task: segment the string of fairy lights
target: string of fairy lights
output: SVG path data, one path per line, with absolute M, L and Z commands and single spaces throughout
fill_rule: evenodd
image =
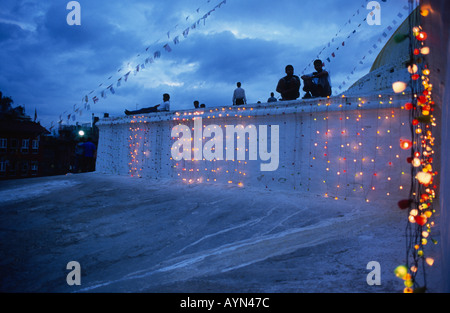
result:
M 435 102 L 433 101 L 432 94 L 433 87 L 430 80 L 431 71 L 427 59 L 430 49 L 425 45 L 428 35 L 422 27 L 422 19 L 428 17 L 429 9 L 419 3 L 419 10 L 410 16 L 410 54 L 411 58 L 407 68 L 411 76 L 409 84 L 412 91 L 410 102 L 405 103 L 403 109 L 409 112 L 410 118 L 410 129 L 411 139 L 400 139 L 401 148 L 410 151 L 410 156 L 406 159 L 409 164 L 412 178 L 410 188 L 409 198 L 399 201 L 399 207 L 407 211 L 408 219 L 405 231 L 406 237 L 406 260 L 404 265 L 398 266 L 395 270 L 395 274 L 404 281 L 404 293 L 410 293 L 426 292 L 427 288 L 426 269 L 434 264 L 434 257 L 427 255 L 426 247 L 430 242 L 437 244 L 432 234 L 432 228 L 436 225 L 432 218 L 435 212 L 434 202 L 437 188 L 435 181 L 438 174 L 433 165 L 435 138 L 433 131 L 436 126 L 436 119 L 433 115 Z M 407 84 L 400 81 L 398 85 L 402 88 Z
M 123 124 L 121 131 L 128 134 L 128 174 L 136 177 L 175 178 L 189 184 L 200 183 L 223 183 L 239 187 L 249 184 L 272 188 L 276 185 L 288 186 L 294 190 L 313 192 L 331 199 L 344 200 L 361 196 L 368 202 L 382 194 L 388 197 L 406 196 L 398 203 L 399 207 L 407 211 L 406 242 L 406 263 L 395 268 L 395 274 L 404 281 L 404 293 L 426 291 L 426 267 L 434 265 L 434 259 L 428 255 L 426 250 L 428 243 L 437 243 L 431 232 L 435 224 L 432 218 L 435 212 L 434 203 L 437 187 L 435 181 L 437 174 L 433 162 L 435 139 L 433 131 L 436 126 L 436 119 L 433 115 L 435 104 L 432 97 L 431 70 L 426 58 L 430 51 L 426 44 L 428 36 L 421 24 L 421 19 L 428 17 L 429 11 L 419 4 L 415 6 L 411 0 L 410 31 L 410 52 L 411 58 L 407 69 L 410 74 L 410 83 L 398 82 L 393 84 L 394 94 L 381 94 L 375 97 L 348 97 L 311 100 L 295 104 L 258 105 L 243 107 L 218 107 L 213 109 L 193 110 L 151 116 L 145 115 L 108 121 L 109 125 Z M 181 124 L 188 125 L 194 132 L 194 120 L 200 117 L 204 119 L 203 130 L 210 126 L 213 133 L 215 127 L 222 128 L 228 124 L 257 125 L 276 121 L 288 134 L 293 134 L 294 138 L 289 140 L 286 134 L 280 138 L 280 147 L 290 144 L 289 148 L 282 148 L 280 155 L 280 168 L 274 173 L 256 174 L 254 161 L 242 160 L 198 160 L 190 159 L 174 160 L 171 155 L 171 144 L 175 138 L 168 135 L 173 127 Z M 103 141 L 106 163 L 117 171 L 122 171 L 115 161 L 120 162 L 121 151 L 111 151 L 117 148 L 112 137 L 118 135 L 117 131 L 110 135 L 110 140 Z M 204 136 L 200 139 L 202 144 L 210 138 Z M 408 83 L 410 92 L 405 92 Z
M 99 152 L 107 151 L 105 166 L 114 167 L 114 171 L 120 171 L 120 155 L 124 153 L 123 148 L 114 144 L 114 138 L 124 136 L 128 138 L 127 161 L 127 174 L 136 177 L 175 178 L 187 183 L 218 182 L 240 187 L 251 184 L 270 189 L 280 185 L 293 190 L 313 192 L 329 198 L 346 200 L 352 197 L 363 197 L 367 202 L 377 198 L 378 193 L 384 190 L 386 197 L 396 196 L 400 193 L 405 193 L 409 178 L 406 164 L 401 161 L 407 152 L 394 145 L 398 134 L 405 133 L 408 128 L 408 115 L 400 107 L 407 95 L 378 95 L 371 98 L 333 98 L 288 105 L 279 104 L 242 107 L 221 107 L 204 110 L 195 110 L 129 117 L 125 118 L 110 119 L 109 131 L 116 129 L 109 137 L 107 128 L 103 133 L 105 138 L 102 143 L 105 147 L 99 147 Z M 280 148 L 280 167 L 274 172 L 262 173 L 257 167 L 259 161 L 241 160 L 204 160 L 182 159 L 177 161 L 172 158 L 171 147 L 176 138 L 170 137 L 171 129 L 180 124 L 188 125 L 194 132 L 194 118 L 203 117 L 203 132 L 207 127 L 222 128 L 229 124 L 242 125 L 280 124 L 281 129 Z M 201 139 L 202 145 L 212 138 L 213 132 L 206 137 L 205 133 Z M 113 124 L 122 124 L 119 129 Z M 213 152 L 217 147 L 211 146 Z
M 370 193 L 377 191 L 379 185 L 392 186 L 392 176 L 401 177 L 405 175 L 405 170 L 400 163 L 400 153 L 394 152 L 393 139 L 393 134 L 398 134 L 407 126 L 406 119 L 399 119 L 400 108 L 385 108 L 377 107 L 376 112 L 376 117 L 374 125 L 361 125 L 362 121 L 367 124 L 367 118 L 361 110 L 349 109 L 343 104 L 338 104 L 340 114 L 336 116 L 328 114 L 322 118 L 325 122 L 324 131 L 319 128 L 314 131 L 317 136 L 313 145 L 315 149 L 311 162 L 320 162 L 325 169 L 322 182 L 327 188 L 325 196 L 331 196 L 337 200 L 339 196 L 332 196 L 329 190 L 334 188 L 334 192 L 340 189 L 346 190 L 343 200 L 349 195 L 348 189 L 353 192 L 362 191 L 367 202 L 369 202 Z M 337 154 L 330 148 L 331 143 L 338 134 Z M 330 129 L 329 124 L 332 119 L 338 119 L 341 126 Z M 336 174 L 336 185 L 331 188 L 329 182 Z M 388 95 L 387 102 L 390 107 L 393 103 L 393 98 Z M 391 196 L 392 188 L 386 188 L 386 196 Z M 370 179 L 369 183 L 365 182 L 362 178 L 369 175 Z M 361 100 L 357 107 L 362 109 L 364 101 Z M 398 189 L 403 191 L 404 185 L 399 183 Z M 385 104 L 379 95 L 380 105 Z M 319 117 L 315 117 L 313 121 L 317 121 Z M 392 129 L 394 124 L 398 129 Z M 370 137 L 375 142 L 369 142 Z M 331 173 L 333 167 L 336 173 Z M 376 158 L 381 158 L 380 163 Z M 349 166 L 353 163 L 354 167 Z M 320 137 L 322 132 L 324 136 Z M 355 125 L 355 129 L 351 129 Z

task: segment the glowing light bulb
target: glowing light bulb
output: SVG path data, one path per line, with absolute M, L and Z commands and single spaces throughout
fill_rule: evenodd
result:
M 415 167 L 419 167 L 421 164 L 421 160 L 418 158 L 414 158 L 412 161 L 412 165 Z
M 422 31 L 416 36 L 416 39 L 419 41 L 425 41 L 427 38 L 427 33 Z
M 427 9 L 421 9 L 420 12 L 421 15 L 425 17 L 429 15 L 429 10 Z
M 394 82 L 392 85 L 392 87 L 395 93 L 399 93 L 403 92 L 406 89 L 407 85 L 406 83 L 398 81 L 399 82 Z
M 413 104 L 411 103 L 406 103 L 404 107 L 405 107 L 406 110 L 411 110 L 413 108 Z
M 424 55 L 428 55 L 430 52 L 430 48 L 428 47 L 424 47 L 420 49 L 420 53 Z
M 426 185 L 430 184 L 432 179 L 432 175 L 430 173 L 420 172 L 416 175 L 416 179 L 420 182 L 419 183 Z
M 409 65 L 408 68 L 408 72 L 411 74 L 413 74 L 417 72 L 418 70 L 418 66 L 415 64 L 411 65 Z
M 396 276 L 402 279 L 408 274 L 408 270 L 406 266 L 402 265 L 401 265 L 396 268 L 395 267 L 394 273 Z
M 400 146 L 403 150 L 407 150 L 411 148 L 412 146 L 412 142 L 409 140 L 400 140 Z

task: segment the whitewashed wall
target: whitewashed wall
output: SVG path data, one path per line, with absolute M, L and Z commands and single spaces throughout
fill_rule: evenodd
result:
M 274 104 L 256 104 L 243 107 L 224 107 L 164 113 L 158 113 L 102 119 L 98 124 L 100 131 L 97 164 L 97 172 L 155 179 L 170 179 L 192 183 L 210 183 L 241 187 L 251 187 L 309 192 L 319 195 L 342 199 L 361 197 L 370 201 L 386 197 L 395 201 L 407 197 L 411 179 L 409 174 L 411 165 L 405 161 L 411 152 L 400 149 L 400 138 L 411 139 L 408 112 L 400 107 L 411 98 L 407 96 L 382 94 L 364 98 L 353 97 L 349 98 L 336 97 L 329 99 L 281 102 Z M 279 165 L 276 171 L 261 171 L 261 159 L 259 153 L 256 161 L 249 161 L 248 151 L 244 161 L 173 160 L 171 149 L 178 138 L 171 137 L 172 128 L 179 124 L 188 125 L 194 137 L 194 118 L 202 118 L 203 130 L 210 124 L 222 128 L 225 142 L 225 125 L 254 125 L 258 130 L 258 138 L 262 135 L 259 131 L 260 125 L 279 125 Z M 205 137 L 201 140 L 204 145 L 212 137 Z

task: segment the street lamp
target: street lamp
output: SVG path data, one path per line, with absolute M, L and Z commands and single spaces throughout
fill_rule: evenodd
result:
M 85 133 L 83 130 L 80 130 L 78 133 L 79 136 L 82 137 L 86 134 Z

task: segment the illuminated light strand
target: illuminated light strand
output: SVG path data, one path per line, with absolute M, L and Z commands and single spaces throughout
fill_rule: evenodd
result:
M 362 134 L 368 131 L 364 128 L 360 128 L 359 124 L 363 119 L 359 110 L 362 106 L 362 99 L 358 99 L 358 109 L 354 116 L 356 129 L 355 129 L 357 140 L 351 145 L 342 140 L 348 132 L 348 128 L 346 123 L 350 118 L 342 104 L 337 104 L 340 114 L 329 115 L 324 117 L 316 117 L 312 119 L 317 126 L 321 121 L 332 122 L 332 118 L 339 119 L 338 125 L 335 120 L 332 130 L 328 125 L 313 129 L 313 133 L 320 135 L 323 140 L 310 141 L 310 145 L 313 143 L 314 152 L 321 148 L 322 152 L 313 154 L 322 156 L 323 162 L 323 166 L 326 170 L 325 175 L 329 175 L 326 179 L 322 179 L 322 183 L 326 185 L 327 189 L 325 193 L 325 197 L 337 199 L 339 194 L 345 198 L 348 194 L 350 188 L 343 188 L 344 175 L 348 176 L 348 162 L 352 162 L 354 167 L 359 164 L 361 167 L 359 171 L 355 169 L 356 175 L 353 176 L 353 186 L 356 186 L 356 179 L 360 180 L 362 183 L 358 190 L 363 191 L 367 194 L 374 190 L 374 186 L 382 184 L 380 177 L 386 178 L 388 182 L 392 182 L 390 178 L 392 175 L 388 173 L 384 173 L 380 176 L 381 171 L 367 168 L 376 166 L 376 154 L 374 158 L 371 152 L 365 157 L 365 153 Z M 395 159 L 393 159 L 392 146 L 388 144 L 393 141 L 393 131 L 388 125 L 383 132 L 388 136 L 385 147 L 381 150 L 389 151 L 389 158 L 384 157 L 387 164 L 394 166 Z M 391 126 L 394 119 L 398 119 L 395 108 L 383 109 L 383 114 L 381 114 L 381 106 L 378 111 L 380 117 L 377 122 L 384 121 Z M 378 101 L 379 105 L 392 104 L 393 98 L 389 97 L 381 99 L 382 95 L 378 95 Z M 347 151 L 352 152 L 355 156 L 347 156 Z M 364 188 L 367 179 L 369 179 L 368 187 Z M 333 133 L 341 136 L 339 140 Z M 338 168 L 332 172 L 330 168 Z M 336 140 L 340 143 L 336 146 Z M 357 191 L 354 187 L 350 189 Z M 399 125 L 404 124 L 399 121 Z M 379 125 L 377 129 L 382 129 Z M 337 174 L 337 178 L 332 176 Z M 396 158 L 400 157 L 397 153 Z M 389 195 L 389 191 L 385 194 Z
M 352 161 L 351 167 L 362 166 L 360 171 L 352 172 L 362 176 L 357 180 L 363 184 L 364 188 L 356 188 L 359 194 L 361 189 L 365 192 L 373 185 L 369 184 L 372 173 L 370 159 L 377 159 L 372 153 L 371 145 L 363 144 L 368 140 L 372 140 L 374 128 L 372 124 L 376 123 L 369 112 L 374 108 L 388 106 L 389 97 L 384 96 L 375 100 L 371 98 L 358 101 L 357 105 L 342 104 L 347 101 L 344 97 L 340 100 L 335 98 L 329 101 L 322 100 L 306 103 L 305 107 L 298 103 L 295 107 L 281 104 L 270 108 L 266 106 L 261 110 L 257 110 L 238 108 L 223 108 L 208 110 L 201 114 L 196 111 L 188 112 L 173 112 L 169 115 L 152 115 L 138 116 L 131 120 L 126 117 L 116 123 L 124 123 L 129 122 L 136 130 L 131 138 L 133 146 L 139 146 L 137 155 L 133 148 L 133 171 L 140 168 L 157 171 L 166 171 L 163 163 L 167 163 L 164 158 L 170 159 L 170 150 L 165 147 L 161 151 L 161 144 L 167 143 L 160 136 L 164 135 L 173 125 L 191 123 L 196 116 L 202 116 L 206 122 L 206 116 L 216 116 L 216 124 L 224 123 L 223 118 L 232 124 L 252 123 L 257 116 L 262 117 L 273 114 L 281 117 L 284 113 L 294 113 L 301 116 L 298 120 L 304 121 L 305 134 L 309 143 L 313 148 L 308 156 L 318 155 L 316 159 L 309 163 L 300 161 L 294 167 L 302 174 L 298 176 L 304 183 L 304 188 L 307 184 L 317 190 L 316 182 L 310 178 L 316 179 L 318 171 L 322 172 L 327 175 L 326 184 L 322 184 L 324 192 L 328 193 L 330 199 L 342 198 L 353 192 L 354 184 L 349 191 L 344 186 L 344 175 L 351 175 L 344 172 Z M 217 170 L 221 167 L 212 165 L 220 162 L 204 162 L 194 163 L 190 160 L 176 162 L 169 160 L 173 163 L 172 172 L 166 172 L 178 179 L 182 177 L 188 183 L 214 181 L 214 176 L 218 182 L 225 182 L 232 181 L 234 185 L 240 182 L 236 177 L 246 177 L 244 170 L 250 169 L 245 162 L 229 162 L 228 173 Z M 356 131 L 361 135 L 355 140 L 356 150 L 352 150 L 351 138 L 346 138 L 345 134 L 349 131 L 347 122 L 353 125 L 353 121 L 361 124 Z M 328 149 L 328 160 L 322 156 L 322 148 L 327 145 Z M 157 122 L 168 118 L 172 124 L 148 123 L 152 121 Z M 306 161 L 308 142 L 305 141 L 302 147 Z M 155 152 L 149 154 L 151 160 L 145 158 L 142 149 Z M 369 111 L 363 111 L 363 105 L 368 100 L 370 104 Z M 149 173 L 144 174 L 151 176 L 164 175 L 167 173 Z M 282 153 L 287 158 L 291 157 L 291 152 L 287 150 Z M 384 119 L 392 109 L 379 114 Z M 364 129 L 370 117 L 372 128 Z M 387 133 L 385 128 L 383 132 L 390 138 L 393 132 Z M 315 140 L 318 130 L 322 139 Z M 135 136 L 138 132 L 143 132 L 144 136 Z M 289 131 L 295 130 L 292 123 Z M 296 140 L 300 139 L 300 134 L 296 134 Z M 139 143 L 139 137 L 143 137 L 143 142 Z M 327 166 L 332 170 L 325 173 Z M 307 132 L 313 133 L 308 139 Z M 235 113 L 245 112 L 234 117 Z M 282 173 L 290 166 L 289 162 Z M 150 136 L 146 137 L 145 132 L 149 132 Z M 353 115 L 347 114 L 347 108 Z M 314 143 L 318 143 L 318 147 L 313 147 Z M 379 180 L 375 180 L 375 184 L 380 184 Z M 387 147 L 379 145 L 386 151 Z M 169 129 L 163 129 L 165 124 Z M 163 154 L 159 159 L 157 154 Z M 340 176 L 335 175 L 339 170 Z M 312 169 L 308 164 L 314 165 Z M 308 110 L 312 116 L 308 116 Z M 222 117 L 217 116 L 222 113 Z M 261 180 L 266 181 L 266 177 Z
M 429 241 L 437 243 L 431 236 L 431 229 L 435 223 L 430 219 L 434 213 L 433 200 L 436 195 L 435 186 L 433 180 L 438 173 L 434 171 L 433 166 L 434 143 L 433 128 L 436 124 L 436 120 L 433 115 L 434 107 L 434 102 L 432 98 L 432 87 L 429 76 L 431 72 L 426 62 L 426 56 L 429 52 L 429 48 L 424 49 L 425 54 L 420 56 L 424 42 L 428 37 L 421 26 L 414 26 L 411 32 L 417 41 L 411 40 L 411 60 L 415 63 L 413 67 L 424 75 L 415 74 L 411 75 L 412 102 L 404 105 L 404 109 L 410 111 L 411 121 L 411 132 L 413 139 L 410 145 L 411 155 L 408 159 L 408 163 L 411 163 L 411 182 L 410 199 L 406 199 L 399 202 L 399 207 L 403 209 L 408 208 L 407 237 L 407 250 L 406 265 L 397 267 L 395 271 L 397 276 L 404 280 L 404 293 L 419 292 L 425 292 L 427 288 L 426 281 L 426 265 L 430 266 L 434 265 L 434 259 L 425 255 L 425 248 Z M 423 285 L 418 284 L 417 275 L 420 268 L 422 268 L 423 276 Z M 429 14 L 420 14 L 425 17 Z M 417 16 L 418 21 L 421 16 Z

